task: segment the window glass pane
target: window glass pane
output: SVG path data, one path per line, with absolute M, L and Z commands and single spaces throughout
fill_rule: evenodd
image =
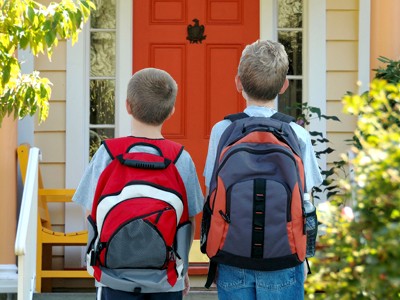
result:
M 288 75 L 302 75 L 302 32 L 294 31 L 288 32 L 278 32 L 278 41 L 283 44 L 288 55 L 289 61 L 289 68 Z
M 100 128 L 91 128 L 90 131 L 89 152 L 89 156 L 90 160 L 92 158 L 94 154 L 100 146 L 102 141 L 108 138 L 113 138 L 114 136 L 114 129 L 112 128 L 98 129 Z
M 278 28 L 302 28 L 302 13 L 303 11 L 302 0 L 278 0 Z
M 96 6 L 96 10 L 91 11 L 90 21 L 91 19 L 91 28 L 102 29 L 116 29 L 116 0 L 93 0 Z
M 115 76 L 115 55 L 116 51 L 115 42 L 115 32 L 92 32 L 90 42 L 91 42 L 90 53 L 90 76 L 94 77 L 109 76 Z
M 115 120 L 115 80 L 90 80 L 90 124 L 114 124 Z
M 278 111 L 288 114 L 294 117 L 298 117 L 301 113 L 301 109 L 299 106 L 302 102 L 302 80 L 289 80 L 289 86 L 287 90 L 286 90 L 284 94 L 278 96 Z

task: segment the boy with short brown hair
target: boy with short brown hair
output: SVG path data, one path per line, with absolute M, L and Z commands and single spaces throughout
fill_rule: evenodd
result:
M 153 68 L 148 68 L 136 72 L 132 77 L 128 85 L 126 105 L 127 111 L 132 117 L 132 140 L 143 144 L 135 145 L 129 152 L 143 152 L 157 154 L 154 148 L 145 145 L 147 144 L 161 145 L 165 143 L 174 143 L 171 141 L 165 140 L 161 132 L 163 123 L 173 114 L 177 91 L 177 85 L 173 78 L 165 71 Z M 189 290 L 189 281 L 187 272 L 188 262 L 185 260 L 185 275 L 171 287 L 167 289 L 159 287 L 158 282 L 152 282 L 144 293 L 129 292 L 111 288 L 96 282 L 97 290 L 97 299 L 181 299 Z M 113 160 L 103 143 L 96 152 L 84 174 L 74 196 L 73 201 L 83 206 L 88 210 L 91 210 L 97 184 L 101 174 Z M 202 210 L 203 196 L 198 180 L 195 166 L 188 152 L 183 150 L 174 163 L 184 184 L 187 196 L 189 217 L 192 223 L 190 245 L 194 235 L 194 217 Z

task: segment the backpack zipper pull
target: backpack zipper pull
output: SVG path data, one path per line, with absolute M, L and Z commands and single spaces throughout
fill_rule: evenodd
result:
M 221 210 L 219 212 L 222 217 L 227 223 L 231 223 L 230 217 Z

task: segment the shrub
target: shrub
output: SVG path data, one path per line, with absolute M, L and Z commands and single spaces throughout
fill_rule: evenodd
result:
M 318 217 L 326 226 L 326 233 L 320 237 L 320 244 L 324 246 L 311 261 L 315 273 L 309 277 L 305 288 L 311 299 L 317 297 L 319 290 L 324 292 L 323 299 L 393 299 L 400 298 L 400 253 L 398 246 L 400 211 L 400 129 L 397 121 L 400 117 L 400 83 L 389 83 L 385 80 L 373 80 L 369 92 L 361 95 L 347 95 L 343 98 L 344 110 L 348 113 L 359 117 L 355 135 L 360 147 L 353 147 L 354 158 L 346 157 L 346 161 L 352 166 L 354 173 L 354 183 L 344 179 L 340 184 L 347 193 L 347 197 L 356 200 L 353 208 L 345 207 L 343 199 L 338 197 L 334 200 L 325 204 L 327 210 Z

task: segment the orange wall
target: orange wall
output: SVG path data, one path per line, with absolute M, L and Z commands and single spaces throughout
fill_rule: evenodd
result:
M 400 60 L 400 1 L 398 0 L 371 0 L 371 34 L 370 65 L 372 70 L 384 65 L 376 59 L 381 55 L 393 60 Z M 371 79 L 372 77 L 375 72 L 371 72 Z
M 16 212 L 16 204 L 17 200 L 16 191 L 16 180 L 17 176 L 16 169 L 17 127 L 17 124 L 12 117 L 7 117 L 3 119 L 0 130 L 0 192 L 0 260 L 0 264 L 15 264 L 16 261 L 14 249 L 16 230 L 16 221 L 17 217 Z

